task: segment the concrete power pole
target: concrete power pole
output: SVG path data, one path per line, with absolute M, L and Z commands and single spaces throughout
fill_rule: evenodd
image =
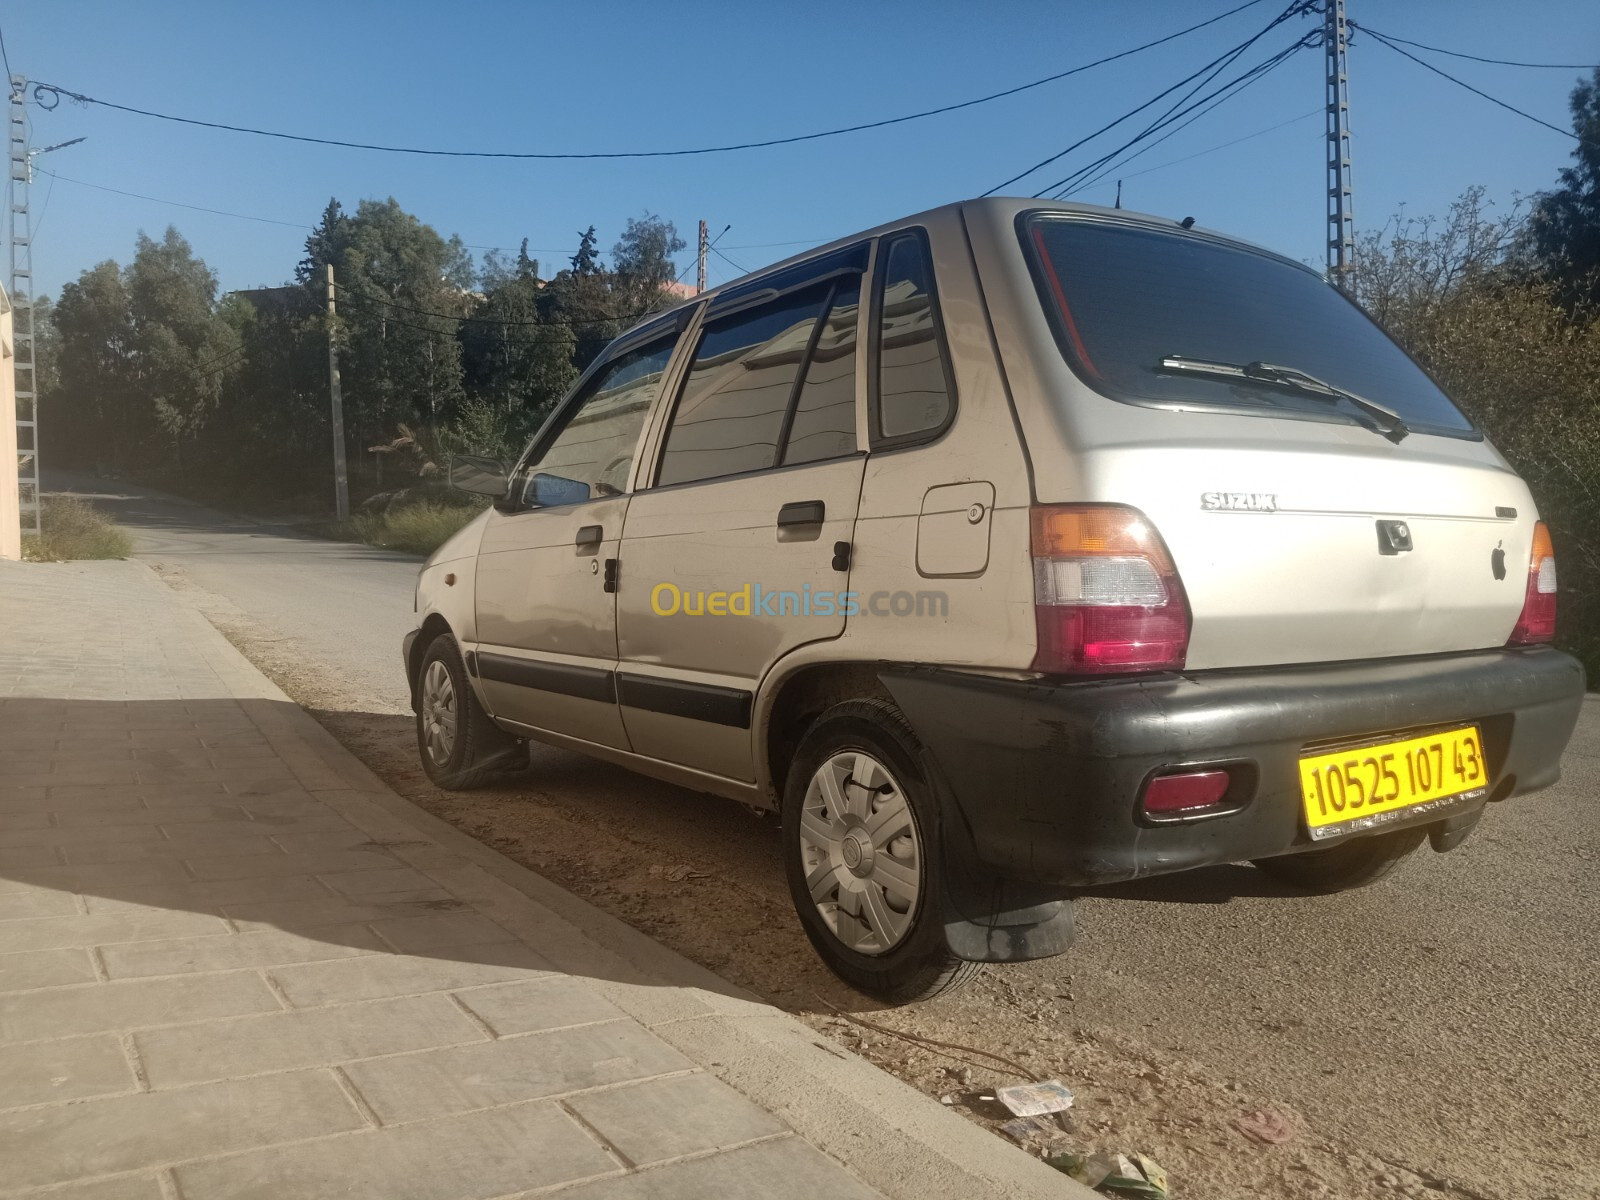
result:
M 336 309 L 334 272 L 332 263 L 326 264 L 329 376 L 337 519 L 342 522 L 349 518 L 349 503 L 345 439 L 340 378 L 335 330 Z
M 38 449 L 37 394 L 34 331 L 31 230 L 29 199 L 32 170 L 24 100 L 27 80 L 19 74 L 9 78 L 10 178 L 10 265 L 9 285 L 12 310 L 13 370 L 15 382 L 15 460 L 19 531 L 38 535 L 41 531 L 42 511 Z
M 707 259 L 709 247 L 708 230 L 706 221 L 702 219 L 698 225 L 698 261 L 697 294 L 703 293 L 706 289 L 707 283 Z
M 1327 266 L 1329 278 L 1343 291 L 1350 290 L 1355 244 L 1352 204 L 1351 153 L 1347 83 L 1347 59 L 1348 33 L 1344 0 L 1324 0 L 1324 35 L 1326 78 L 1327 217 L 1328 221 Z

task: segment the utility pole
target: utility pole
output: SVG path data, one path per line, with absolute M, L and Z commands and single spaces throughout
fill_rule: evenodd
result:
M 342 522 L 349 519 L 349 506 L 346 453 L 340 378 L 335 330 L 336 321 L 335 286 L 333 264 L 326 264 L 329 372 L 337 519 Z
M 16 404 L 15 429 L 19 530 L 37 535 L 41 532 L 41 511 L 32 269 L 31 224 L 28 193 L 32 175 L 32 158 L 28 144 L 26 111 L 24 102 L 27 80 L 19 74 L 9 78 L 10 179 L 9 286 L 13 318 L 13 362 Z
M 706 221 L 702 219 L 698 224 L 698 259 L 697 294 L 703 293 L 706 289 L 707 283 L 707 259 L 709 247 L 708 229 Z
M 1350 130 L 1348 121 L 1347 62 L 1348 32 L 1344 0 L 1324 0 L 1324 21 L 1327 176 L 1327 211 L 1328 223 L 1327 266 L 1329 279 L 1342 290 L 1350 290 L 1355 244 L 1352 203 Z

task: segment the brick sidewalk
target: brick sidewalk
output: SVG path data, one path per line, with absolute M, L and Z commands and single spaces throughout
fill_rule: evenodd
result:
M 349 1196 L 388 1200 L 502 1197 L 555 1189 L 572 1198 L 1088 1195 L 1049 1169 L 395 796 L 139 563 L 0 566 L 0 1170 L 0 1195 L 86 1200 Z

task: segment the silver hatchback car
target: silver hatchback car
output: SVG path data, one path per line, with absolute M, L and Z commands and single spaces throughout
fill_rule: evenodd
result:
M 1526 486 L 1436 384 L 1360 310 L 1306 267 L 1245 243 L 1153 216 L 1029 200 L 990 199 L 941 207 L 817 249 L 648 319 L 607 347 L 513 466 L 459 459 L 452 477 L 495 503 L 427 561 L 417 588 L 418 626 L 403 647 L 424 767 L 444 787 L 471 787 L 524 756 L 524 738 L 575 748 L 655 777 L 780 812 L 787 873 L 799 917 L 818 954 L 847 982 L 892 1002 L 927 996 L 969 977 L 977 964 L 1054 955 L 1071 944 L 1076 889 L 1241 860 L 1310 891 L 1371 883 L 1426 840 L 1443 852 L 1466 838 L 1487 804 L 1554 783 L 1586 687 L 1581 664 L 1552 648 L 1557 583 L 1552 545 Z

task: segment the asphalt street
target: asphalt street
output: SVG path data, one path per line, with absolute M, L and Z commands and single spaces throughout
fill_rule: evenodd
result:
M 1289 896 L 1246 865 L 1227 867 L 1112 890 L 1080 902 L 1080 942 L 1068 956 L 1004 970 L 1005 992 L 1034 1013 L 1042 996 L 1070 1027 L 1121 1032 L 1152 1062 L 1176 1061 L 1291 1108 L 1306 1127 L 1303 1137 L 1365 1147 L 1379 1167 L 1396 1163 L 1426 1179 L 1451 1181 L 1444 1194 L 1493 1197 L 1600 1196 L 1600 989 L 1595 986 L 1600 940 L 1600 696 L 1590 693 L 1558 787 L 1492 807 L 1469 841 L 1447 856 L 1424 850 L 1378 886 L 1334 897 Z M 279 651 L 333 677 L 374 714 L 405 711 L 398 645 L 409 626 L 416 559 L 325 541 L 123 487 L 56 478 L 91 494 L 137 535 L 137 554 L 245 613 Z M 730 805 L 705 810 L 704 822 L 730 826 L 723 845 L 738 847 L 748 816 Z M 660 784 L 639 793 L 609 768 L 619 812 L 642 794 L 672 794 Z M 585 803 L 604 813 L 611 802 L 586 786 Z

